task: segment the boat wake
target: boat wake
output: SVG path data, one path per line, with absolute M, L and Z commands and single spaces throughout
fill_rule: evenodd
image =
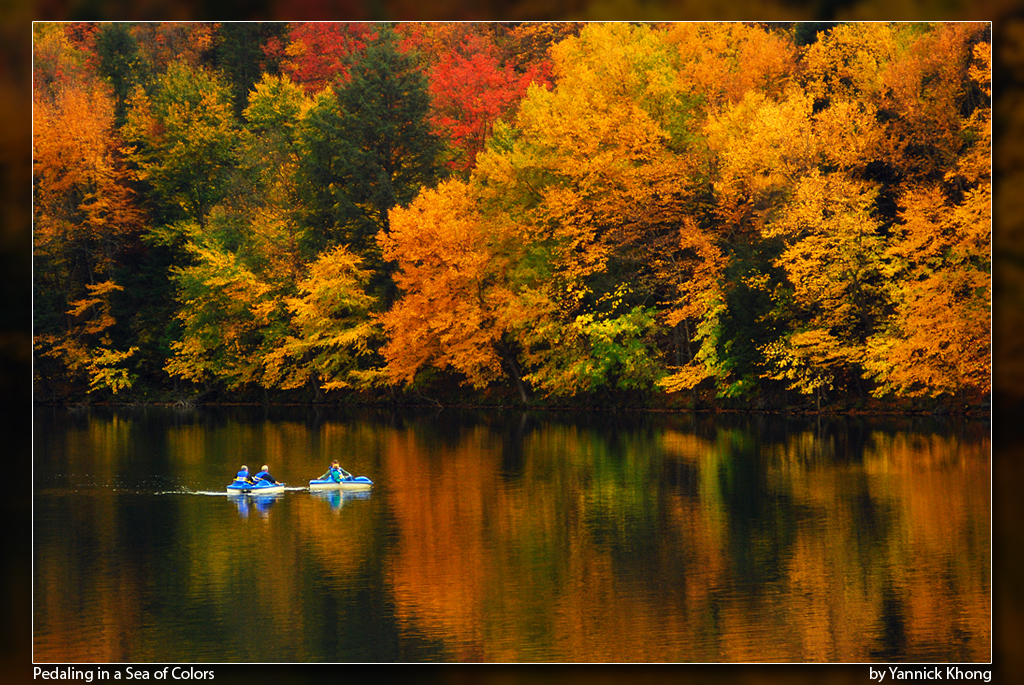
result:
M 180 489 L 157 492 L 154 494 L 159 495 L 190 495 L 213 496 L 227 496 L 227 492 L 223 490 L 219 491 L 204 491 L 206 490 L 195 491 L 185 488 Z
M 211 491 L 207 490 L 194 490 L 184 487 L 178 489 L 159 491 L 155 492 L 156 495 L 188 495 L 209 496 L 224 497 L 229 494 L 224 490 Z M 291 492 L 308 491 L 310 488 L 303 486 L 289 486 L 285 485 L 283 492 Z M 249 494 L 256 495 L 261 494 L 258 492 L 250 492 Z M 346 493 L 347 496 L 356 493 Z M 264 493 L 269 495 L 275 493 Z

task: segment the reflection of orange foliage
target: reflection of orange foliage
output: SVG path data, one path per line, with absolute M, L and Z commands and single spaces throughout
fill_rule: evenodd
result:
M 872 465 L 884 463 L 891 471 L 872 476 L 870 488 L 873 496 L 898 506 L 901 535 L 894 536 L 887 552 L 892 567 L 905 571 L 893 580 L 904 597 L 908 643 L 923 649 L 932 644 L 958 644 L 964 635 L 970 635 L 963 648 L 962 660 L 985 660 L 990 654 L 990 579 L 987 561 L 990 557 L 989 523 L 990 517 L 989 489 L 991 444 L 987 438 L 963 444 L 957 438 L 934 435 L 910 439 L 904 434 L 887 441 L 876 435 L 877 452 L 866 454 L 865 459 Z M 936 593 L 936 584 L 925 579 L 943 577 L 954 591 Z
M 295 445 L 303 442 L 309 433 L 305 425 L 292 422 L 275 422 L 271 424 L 249 424 L 233 422 L 213 434 L 208 426 L 191 423 L 173 427 L 167 431 L 168 451 L 175 458 L 190 464 L 200 464 L 207 460 L 214 445 L 219 443 L 229 445 L 239 465 L 244 464 L 250 466 L 250 472 L 255 473 L 261 466 L 255 459 L 268 464 L 274 476 L 281 476 L 281 470 L 295 452 Z
M 679 458 L 688 463 L 699 464 L 705 457 L 711 449 L 711 443 L 691 433 L 686 433 L 674 430 L 666 430 L 661 438 L 661 445 L 666 455 Z
M 939 435 L 887 434 L 876 432 L 864 459 L 875 520 L 858 517 L 852 486 L 845 486 L 829 468 L 791 469 L 789 477 L 794 500 L 808 506 L 815 514 L 801 525 L 787 569 L 786 594 L 806 660 L 851 662 L 871 659 L 871 650 L 892 646 L 866 643 L 842 626 L 857 625 L 867 634 L 879 633 L 887 592 L 895 593 L 901 608 L 908 655 L 926 660 L 940 658 L 949 645 L 963 644 L 962 660 L 986 660 L 991 646 L 990 615 L 988 510 L 989 444 L 985 439 L 965 441 Z M 894 528 L 881 549 L 869 549 L 856 542 L 872 524 Z M 872 555 L 865 574 L 851 574 L 848 569 L 865 565 L 862 555 Z M 803 435 L 794 438 L 792 454 L 800 454 Z
M 679 661 L 715 661 L 724 658 L 717 643 L 719 627 L 708 623 L 717 589 L 728 572 L 727 548 L 721 541 L 722 529 L 709 524 L 699 504 L 674 499 L 669 502 L 672 531 L 666 537 L 684 541 L 682 557 L 676 555 L 676 543 L 666 543 L 654 560 L 649 576 L 661 578 L 653 587 L 640 578 L 631 578 L 616 569 L 609 555 L 588 536 L 581 536 L 573 546 L 564 584 L 554 602 L 554 641 L 560 653 L 582 661 L 672 662 Z
M 499 479 L 500 453 L 479 428 L 439 448 L 411 432 L 394 435 L 387 449 L 400 539 L 390 574 L 401 631 L 440 640 L 458 661 L 515 661 L 569 658 L 581 661 L 863 661 L 884 648 L 884 617 L 895 597 L 902 615 L 907 653 L 935 659 L 937 646 L 962 644 L 964 660 L 985 658 L 992 637 L 988 628 L 987 441 L 936 436 L 887 438 L 879 432 L 865 456 L 865 470 L 835 464 L 836 446 L 812 432 L 794 433 L 789 442 L 772 447 L 765 465 L 766 486 L 807 514 L 796 519 L 779 577 L 752 594 L 735 584 L 745 582 L 734 562 L 740 547 L 755 555 L 777 543 L 770 528 L 736 538 L 722 473 L 733 469 L 732 433 L 713 443 L 683 431 L 668 430 L 655 441 L 626 448 L 625 459 L 647 459 L 659 450 L 696 468 L 696 493 L 660 492 L 657 504 L 662 522 L 639 576 L 613 547 L 644 544 L 625 528 L 599 534 L 593 522 L 635 514 L 637 492 L 618 480 L 644 470 L 637 461 L 612 480 L 603 471 L 609 446 L 597 436 L 574 428 L 552 426 L 531 436 L 522 446 L 522 485 Z
M 365 507 L 347 507 L 343 504 L 340 510 L 334 510 L 328 503 L 313 497 L 297 498 L 291 503 L 294 509 L 295 528 L 303 545 L 314 552 L 325 576 L 340 579 L 354 576 L 365 564 L 366 550 L 370 548 L 373 532 Z
M 444 462 L 444 481 L 440 482 L 436 464 L 429 462 L 430 452 L 417 445 L 414 434 L 394 433 L 387 449 L 390 489 L 404 494 L 393 502 L 401 538 L 399 557 L 393 563 L 389 580 L 393 587 L 397 617 L 404 630 L 421 629 L 452 637 L 453 658 L 460 661 L 493 660 L 494 656 L 484 650 L 484 609 L 488 590 L 487 584 L 495 575 L 489 541 L 482 536 L 493 526 L 504 528 L 502 521 L 491 518 L 495 512 L 504 510 L 502 493 L 498 483 L 499 453 L 484 444 L 485 435 L 478 429 L 455 448 L 432 455 Z
M 327 454 L 382 454 L 382 497 L 395 531 L 379 566 L 401 640 L 437 644 L 442 658 L 458 661 L 866 661 L 886 650 L 886 614 L 898 613 L 907 658 L 934 660 L 951 654 L 963 661 L 986 659 L 991 647 L 988 514 L 989 438 L 974 429 L 928 434 L 897 429 L 870 433 L 861 458 L 842 461 L 844 431 L 798 430 L 754 456 L 748 432 L 721 427 L 713 440 L 676 427 L 665 431 L 611 433 L 555 423 L 524 433 L 512 447 L 484 423 L 442 436 L 413 423 L 399 430 L 355 422 L 323 424 L 317 438 Z M 321 498 L 289 494 L 264 518 L 253 505 L 241 523 L 232 505 L 177 508 L 179 534 L 160 549 L 176 561 L 178 607 L 209 607 L 235 648 L 270 638 L 269 651 L 297 661 L 318 657 L 315 635 L 331 617 L 310 606 L 309 571 L 339 598 L 364 580 L 380 543 L 379 510 L 362 501 L 335 509 Z M 144 613 L 164 570 L 144 557 L 119 554 L 126 541 L 116 505 L 80 496 L 65 525 L 69 534 L 37 550 L 35 655 L 38 660 L 142 661 L 163 649 L 144 628 L 156 620 L 164 637 L 176 630 L 167 609 L 155 616 Z M 87 436 L 68 435 L 70 471 L 103 473 L 131 451 L 127 421 L 91 421 Z M 229 424 L 207 439 L 272 453 L 277 447 L 316 435 L 296 422 Z M 196 434 L 180 425 L 169 430 L 171 452 L 191 464 L 185 445 L 203 451 Z M 220 543 L 242 535 L 258 554 L 242 558 Z M 81 551 L 75 540 L 94 538 L 100 547 L 79 565 L 66 560 Z M 650 475 L 658 471 L 686 472 L 684 488 Z M 260 596 L 240 613 L 223 601 Z M 211 637 L 181 635 L 180 651 Z M 753 510 L 737 505 L 736 496 L 759 498 Z M 100 460 L 84 444 L 104 444 L 107 456 Z M 513 475 L 506 472 L 509 448 L 517 453 Z M 266 639 L 259 626 L 269 619 L 277 626 Z M 752 468 L 763 490 L 747 490 Z M 308 470 L 312 464 L 291 462 L 291 469 Z
M 91 555 L 90 571 L 97 576 L 108 578 L 122 576 L 117 584 L 119 592 L 101 592 L 94 602 L 87 602 L 80 593 L 81 583 L 74 573 L 61 573 L 68 569 L 68 559 L 75 556 L 75 544 L 70 539 L 60 546 L 52 546 L 38 551 L 35 566 L 34 605 L 45 608 L 41 615 L 37 608 L 34 659 L 41 662 L 81 661 L 98 662 L 124 661 L 143 619 L 138 600 L 139 588 L 129 580 L 125 571 L 110 561 L 116 557 L 112 539 L 107 535 L 96 554 Z M 94 517 L 94 525 L 104 530 L 111 530 L 115 523 L 112 510 L 107 507 L 94 507 L 95 500 L 81 498 L 77 506 L 90 510 Z M 88 624 L 95 627 L 84 641 L 77 622 L 69 619 L 84 614 L 90 616 Z

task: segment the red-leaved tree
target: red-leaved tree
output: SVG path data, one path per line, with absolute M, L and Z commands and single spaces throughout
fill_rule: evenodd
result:
M 276 38 L 270 40 L 263 49 L 269 61 L 279 61 L 283 72 L 287 73 L 293 82 L 300 84 L 307 94 L 314 94 L 335 83 L 348 81 L 347 63 L 350 56 L 364 48 L 365 42 L 372 37 L 373 30 L 371 25 L 356 23 L 337 23 L 299 22 L 290 25 L 290 39 L 286 45 Z
M 533 63 L 525 73 L 518 73 L 508 64 L 500 63 L 494 44 L 479 35 L 469 34 L 464 37 L 460 50 L 443 55 L 430 72 L 430 91 L 433 97 L 431 121 L 437 132 L 449 139 L 454 155 L 449 164 L 453 170 L 462 171 L 473 167 L 478 153 L 482 150 L 496 120 L 512 115 L 530 83 L 537 79 L 543 65 Z

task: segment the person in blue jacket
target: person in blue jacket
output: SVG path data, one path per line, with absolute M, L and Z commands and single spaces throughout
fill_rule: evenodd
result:
M 269 472 L 268 465 L 264 464 L 261 471 L 255 475 L 255 480 L 263 480 L 268 482 L 272 484 L 276 484 L 277 482 L 274 478 Z
M 236 475 L 236 482 L 244 482 L 250 484 L 255 483 L 255 479 L 249 474 L 248 468 L 246 465 L 242 465 L 241 469 Z

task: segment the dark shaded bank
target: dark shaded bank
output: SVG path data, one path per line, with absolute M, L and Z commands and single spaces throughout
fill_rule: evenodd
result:
M 182 408 L 246 406 L 328 408 L 411 409 L 450 409 L 627 412 L 679 412 L 800 415 L 886 416 L 891 415 L 986 418 L 992 416 L 992 402 L 988 397 L 971 402 L 948 398 L 904 398 L 896 399 L 849 397 L 837 397 L 818 406 L 809 397 L 791 396 L 787 402 L 762 397 L 740 398 L 720 398 L 711 393 L 662 394 L 646 393 L 601 394 L 553 398 L 532 398 L 525 402 L 514 392 L 452 393 L 429 394 L 415 390 L 369 393 L 321 393 L 311 397 L 307 395 L 263 392 L 235 393 L 209 392 L 194 394 L 164 394 L 154 397 L 66 398 L 35 402 L 36 406 L 87 407 L 91 406 L 116 407 L 172 406 Z
M 655 388 L 625 390 L 609 388 L 569 395 L 545 395 L 529 388 L 524 392 L 511 382 L 495 382 L 482 389 L 472 388 L 459 373 L 428 371 L 410 385 L 383 385 L 362 389 L 349 388 L 326 391 L 312 382 L 291 390 L 270 390 L 254 385 L 229 390 L 216 381 L 201 384 L 176 380 L 167 384 L 140 383 L 117 393 L 104 389 L 90 392 L 47 392 L 41 383 L 34 387 L 33 399 L 36 406 L 83 406 L 93 405 L 134 406 L 157 405 L 187 407 L 231 405 L 389 408 L 393 407 L 466 408 L 477 409 L 672 412 L 739 412 L 808 415 L 930 415 L 989 416 L 994 402 L 990 394 L 966 393 L 933 397 L 874 397 L 865 389 L 820 391 L 816 394 L 803 394 L 787 389 L 783 382 L 771 381 L 742 393 L 726 396 L 727 391 L 708 383 L 691 390 L 668 392 Z

